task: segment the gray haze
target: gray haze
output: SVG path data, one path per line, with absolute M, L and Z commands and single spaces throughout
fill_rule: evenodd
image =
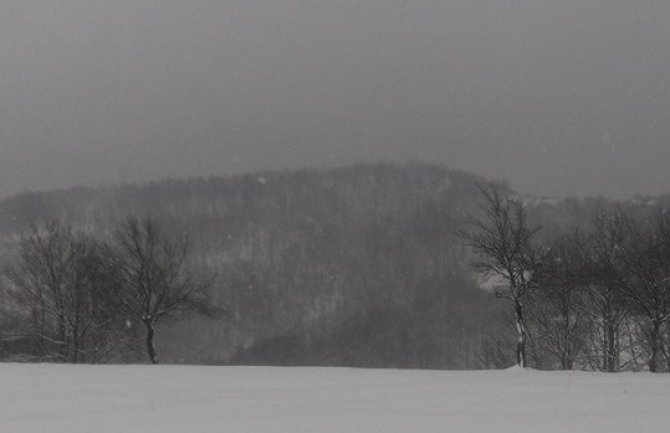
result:
M 506 180 L 522 191 L 546 195 L 603 193 L 614 196 L 670 191 L 670 2 L 664 0 L 249 0 L 1 0 L 0 5 L 0 197 L 25 190 L 187 176 L 229 174 L 258 169 L 339 165 L 357 161 L 428 160 Z

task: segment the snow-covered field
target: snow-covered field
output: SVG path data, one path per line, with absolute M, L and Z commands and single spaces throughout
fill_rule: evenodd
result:
M 475 433 L 608 432 L 670 432 L 670 375 L 574 373 L 511 370 L 478 372 L 368 370 L 328 368 L 284 368 L 133 366 L 69 366 L 0 364 L 0 433 L 122 433 L 126 432 L 175 433 L 227 432 L 232 433 L 374 433 L 471 432 Z

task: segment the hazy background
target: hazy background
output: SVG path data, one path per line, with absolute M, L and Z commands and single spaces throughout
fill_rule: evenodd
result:
M 0 5 L 0 198 L 24 190 L 145 180 L 173 176 L 228 174 L 258 169 L 336 165 L 359 161 L 419 159 L 509 180 L 516 189 L 543 195 L 604 193 L 613 196 L 670 191 L 670 3 L 666 0 L 330 0 L 193 0 L 1 0 Z

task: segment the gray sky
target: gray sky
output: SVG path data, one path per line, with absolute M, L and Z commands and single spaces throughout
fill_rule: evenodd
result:
M 664 0 L 251 0 L 1 0 L 0 5 L 0 197 L 26 190 L 197 175 L 231 174 L 252 170 L 384 160 L 428 160 L 506 180 L 521 191 L 547 195 L 602 193 L 619 197 L 642 193 L 670 192 L 670 2 Z

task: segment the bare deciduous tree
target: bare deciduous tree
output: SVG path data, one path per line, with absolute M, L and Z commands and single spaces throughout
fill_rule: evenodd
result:
M 121 223 L 115 233 L 111 254 L 115 268 L 119 276 L 119 282 L 115 291 L 115 297 L 123 309 L 134 319 L 143 324 L 146 332 L 146 349 L 151 363 L 158 363 L 158 358 L 154 342 L 155 332 L 159 323 L 167 318 L 173 318 L 184 312 L 195 312 L 214 314 L 218 311 L 207 302 L 207 290 L 211 282 L 200 278 L 193 270 L 188 261 L 190 249 L 188 234 L 169 236 L 155 219 L 148 217 L 141 219 L 131 216 Z
M 518 338 L 517 347 L 517 365 L 527 367 L 526 349 L 527 331 L 524 301 L 531 288 L 533 275 L 539 264 L 537 251 L 533 244 L 533 237 L 537 230 L 529 225 L 523 203 L 511 197 L 494 184 L 480 187 L 484 200 L 481 217 L 472 217 L 469 222 L 469 228 L 461 233 L 478 258 L 473 264 L 476 270 L 496 282 L 496 295 L 500 298 L 510 301 L 513 307 Z
M 583 250 L 584 237 L 578 230 L 552 242 L 549 249 L 543 256 L 538 288 L 531 297 L 531 319 L 537 331 L 539 343 L 543 350 L 558 358 L 561 370 L 569 370 L 573 368 L 578 357 L 584 352 L 588 336 L 587 315 L 583 310 L 585 277 L 588 271 L 582 252 Z
M 621 367 L 620 362 L 621 344 L 620 346 L 621 328 L 628 313 L 628 307 L 624 301 L 623 290 L 626 285 L 624 269 L 626 262 L 626 252 L 630 242 L 633 221 L 622 208 L 615 206 L 599 209 L 594 212 L 592 221 L 593 229 L 585 244 L 583 253 L 588 263 L 588 273 L 586 281 L 586 290 L 588 298 L 585 310 L 591 318 L 595 331 L 599 336 L 599 344 L 595 346 L 601 356 L 601 369 L 610 372 L 618 371 Z
M 107 290 L 108 277 L 102 254 L 103 249 L 97 241 L 90 237 L 72 232 L 71 228 L 55 221 L 42 226 L 34 226 L 20 240 L 16 263 L 6 269 L 6 275 L 12 286 L 11 293 L 26 317 L 21 323 L 19 332 L 22 337 L 36 340 L 42 357 L 72 362 L 91 362 L 103 359 L 120 340 L 123 332 Z
M 659 361 L 663 348 L 663 329 L 670 316 L 670 217 L 663 213 L 658 213 L 646 227 L 639 227 L 633 231 L 626 253 L 627 273 L 626 285 L 623 297 L 631 307 L 637 319 L 649 357 L 648 364 L 650 372 L 657 372 L 659 368 Z

